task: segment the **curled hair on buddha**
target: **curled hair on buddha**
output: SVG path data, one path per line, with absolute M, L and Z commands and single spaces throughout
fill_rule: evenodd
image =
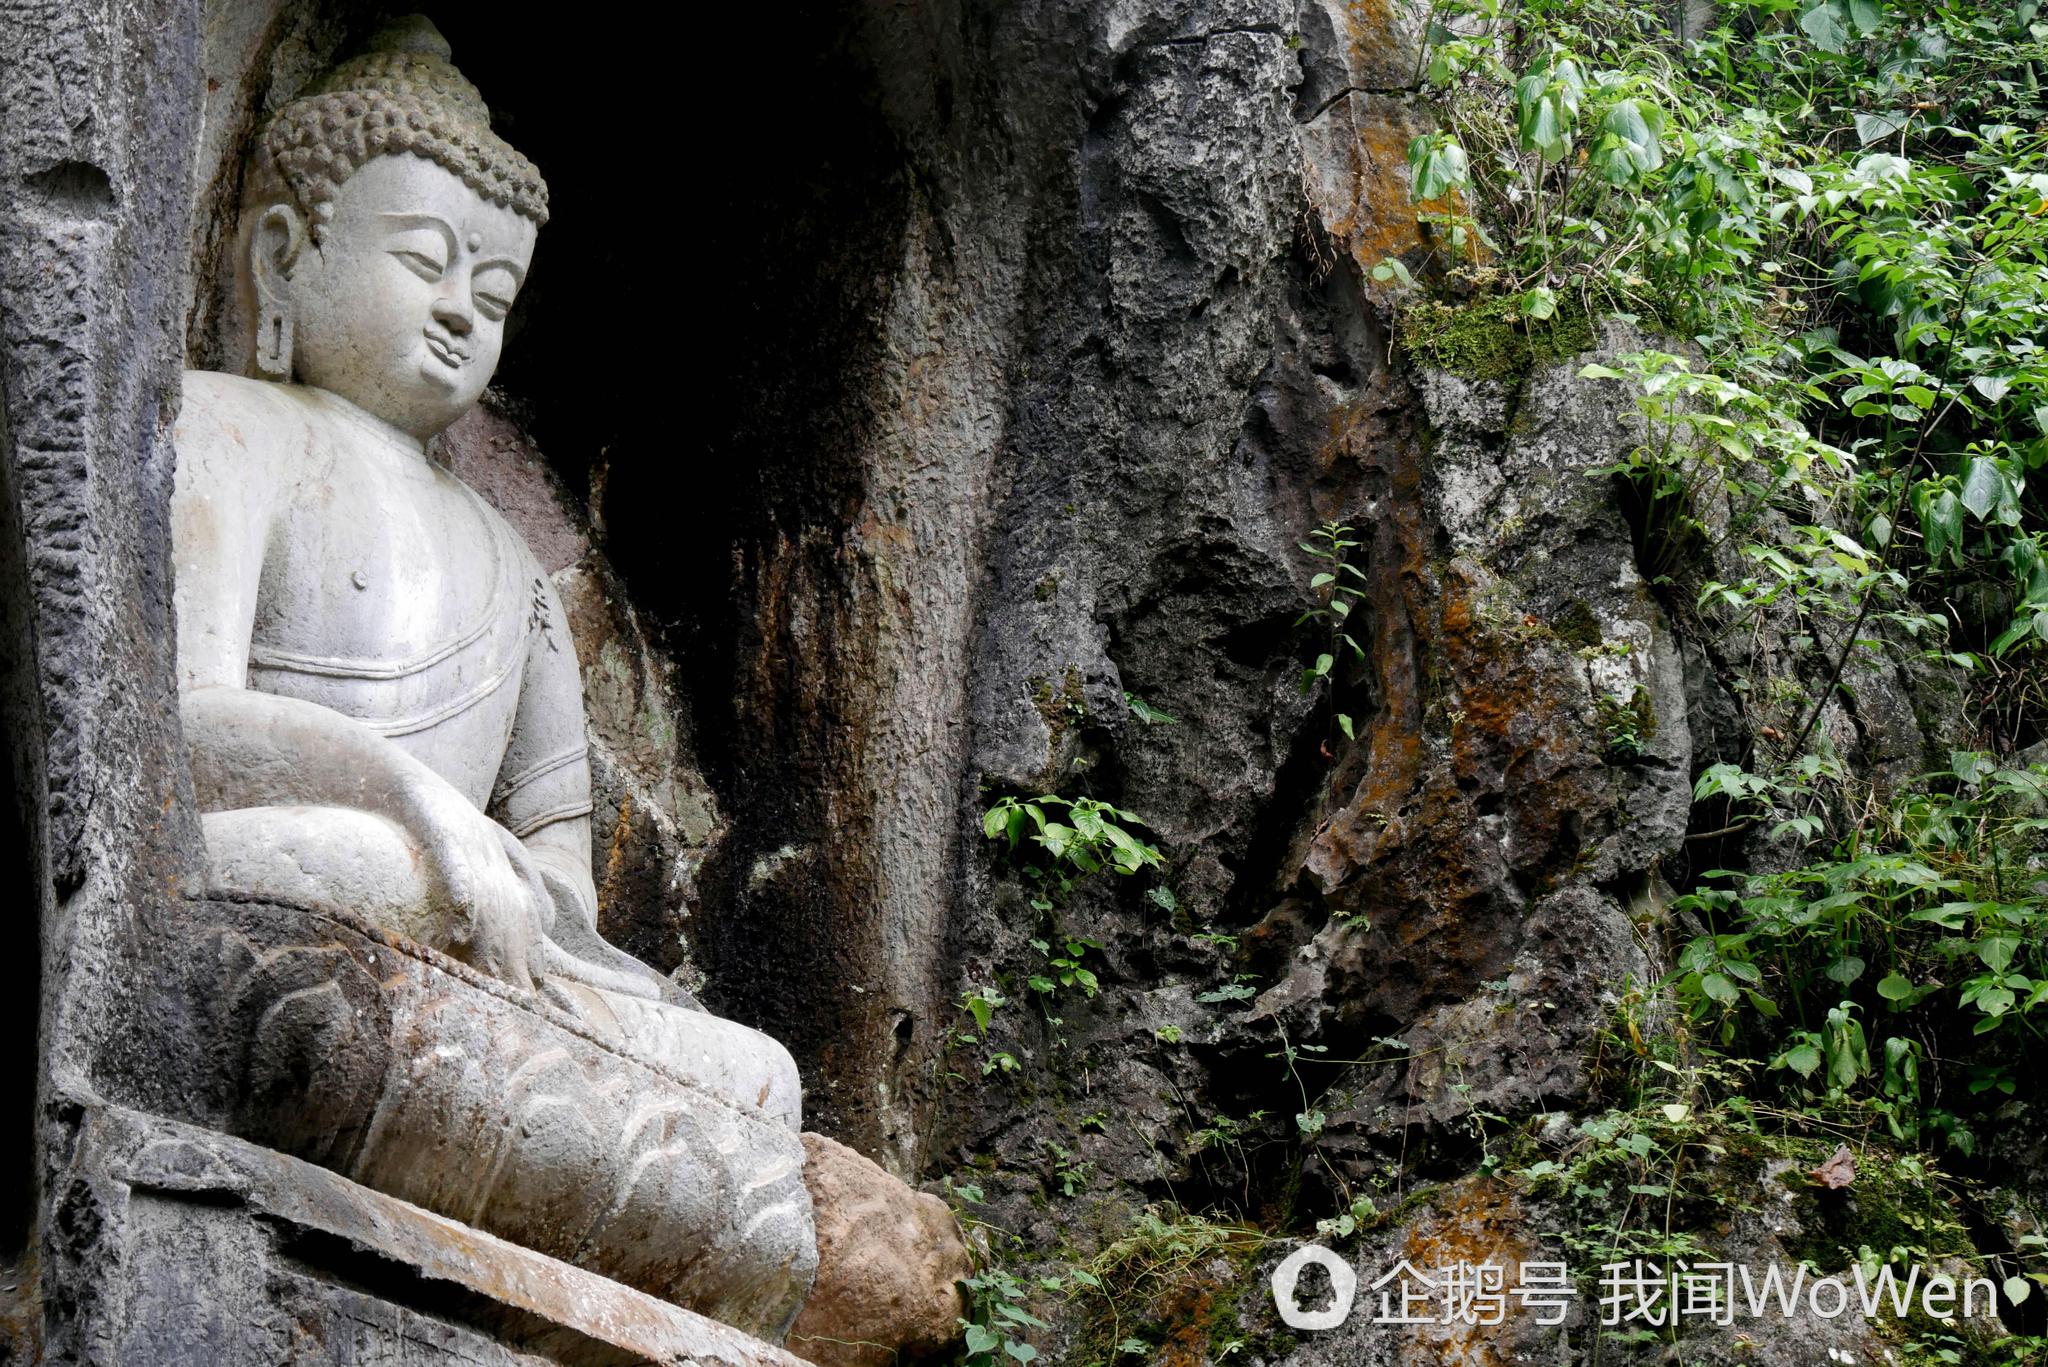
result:
M 281 109 L 259 137 L 253 174 L 260 197 L 291 200 L 305 217 L 314 244 L 319 244 L 339 187 L 366 163 L 382 155 L 413 154 L 437 163 L 485 199 L 507 207 L 540 225 L 547 220 L 547 187 L 533 164 L 490 130 L 488 111 L 477 89 L 451 64 L 449 45 L 430 21 L 417 14 L 385 26 L 361 55 L 341 63 Z

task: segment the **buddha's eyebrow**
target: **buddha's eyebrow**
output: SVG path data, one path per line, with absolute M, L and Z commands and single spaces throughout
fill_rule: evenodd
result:
M 426 229 L 436 231 L 443 237 L 447 252 L 451 258 L 455 253 L 457 240 L 454 230 L 450 224 L 436 215 L 425 213 L 410 213 L 388 212 L 379 216 L 401 230 Z

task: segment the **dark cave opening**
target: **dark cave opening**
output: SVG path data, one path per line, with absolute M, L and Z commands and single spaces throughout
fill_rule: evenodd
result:
M 628 48 L 611 28 L 564 25 L 547 35 L 551 69 L 605 75 L 603 99 L 566 100 L 532 76 L 532 40 L 480 8 L 436 15 L 460 65 L 491 102 L 496 127 L 548 177 L 551 205 L 497 380 L 528 415 L 542 451 L 589 506 L 599 539 L 641 617 L 675 659 L 700 763 L 729 828 L 700 871 L 691 936 L 713 1010 L 770 1030 L 792 1047 L 813 1086 L 830 1081 L 833 1045 L 848 1033 L 826 985 L 859 980 L 865 965 L 845 962 L 845 831 L 828 781 L 859 725 L 859 690 L 820 685 L 820 669 L 856 670 L 862 644 L 832 598 L 849 574 L 849 532 L 862 515 L 863 465 L 886 312 L 899 270 L 914 191 L 860 42 L 861 6 L 822 2 L 779 14 L 771 82 L 757 16 L 691 12 L 652 16 Z M 678 53 L 719 55 L 682 81 L 674 73 Z M 787 871 L 765 884 L 758 871 L 771 864 Z M 808 865 L 786 851 L 823 850 Z
M 854 398 L 880 360 L 880 331 L 910 203 L 901 154 L 878 109 L 871 71 L 856 46 L 857 5 L 819 3 L 782 14 L 782 28 L 810 38 L 776 47 L 777 88 L 797 95 L 765 100 L 746 53 L 761 50 L 752 15 L 653 15 L 631 52 L 618 48 L 616 31 L 568 24 L 547 34 L 552 68 L 609 74 L 604 100 L 562 101 L 551 85 L 532 81 L 532 41 L 482 9 L 435 15 L 464 71 L 486 92 L 496 129 L 535 162 L 550 183 L 550 215 L 511 325 L 497 383 L 526 404 L 548 460 L 588 499 L 609 559 L 679 657 L 699 708 L 704 761 L 730 784 L 752 758 L 737 736 L 758 719 L 735 715 L 735 648 L 751 606 L 735 596 L 744 551 L 807 528 L 844 528 L 857 511 L 864 421 Z M 678 52 L 733 54 L 732 66 L 683 83 L 670 72 Z

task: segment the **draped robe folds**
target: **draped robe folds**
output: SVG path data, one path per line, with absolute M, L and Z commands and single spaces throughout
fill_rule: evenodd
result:
M 544 878 L 549 909 L 534 975 L 541 993 L 624 1053 L 649 1060 L 797 1128 L 801 1090 L 788 1053 L 768 1036 L 701 1011 L 663 977 L 599 937 L 589 860 L 591 797 L 578 668 L 567 621 L 551 583 L 517 533 L 482 499 L 392 429 L 327 392 L 197 372 L 187 375 L 173 513 L 182 688 L 240 688 L 325 708 L 418 760 L 525 847 Z M 339 909 L 438 949 L 450 940 L 419 838 L 366 796 L 364 800 L 231 806 L 204 814 L 213 892 Z

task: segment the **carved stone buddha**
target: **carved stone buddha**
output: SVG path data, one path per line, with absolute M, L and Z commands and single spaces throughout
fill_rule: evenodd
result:
M 429 443 L 475 403 L 488 382 L 548 204 L 535 168 L 491 132 L 483 103 L 425 20 L 404 21 L 281 110 L 259 141 L 242 228 L 258 377 L 186 374 L 173 513 L 181 705 L 210 858 L 210 895 L 342 913 L 475 970 L 441 973 L 395 1008 L 393 1061 L 343 1123 L 350 1138 L 306 1140 L 307 1155 L 361 1181 L 770 1337 L 787 1330 L 817 1266 L 794 1062 L 769 1036 L 705 1013 L 664 978 L 600 937 L 591 867 L 591 790 L 578 663 L 555 587 L 505 519 L 434 460 Z

